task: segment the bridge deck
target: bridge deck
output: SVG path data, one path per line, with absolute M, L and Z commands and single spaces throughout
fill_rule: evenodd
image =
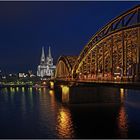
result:
M 135 88 L 140 89 L 140 82 L 125 82 L 109 81 L 98 81 L 82 80 L 61 80 L 63 79 L 59 80 L 58 79 L 53 81 L 57 82 L 55 83 L 59 85 L 61 84 L 73 86 L 88 86 L 86 87 L 91 86 L 105 86 L 112 87 L 127 88 L 133 88 L 133 89 Z

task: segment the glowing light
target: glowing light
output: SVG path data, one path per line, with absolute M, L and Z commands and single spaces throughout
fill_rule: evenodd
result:
M 65 86 L 62 87 L 62 91 L 64 94 L 68 94 L 69 92 L 69 87 Z
M 16 91 L 18 92 L 19 91 L 19 87 L 16 87 Z
M 46 85 L 46 82 L 44 80 L 43 85 Z
M 13 92 L 13 90 L 11 86 L 10 88 L 10 92 Z
M 55 99 L 55 94 L 54 90 L 49 90 L 50 98 L 50 103 L 51 107 L 50 105 L 52 111 L 53 111 L 54 114 L 56 111 L 56 105 L 57 107 Z
M 120 88 L 120 94 L 121 102 L 125 101 L 124 100 L 124 89 L 122 88 Z
M 15 88 L 11 87 L 10 88 L 10 92 L 13 93 L 15 92 Z
M 67 86 L 62 86 L 62 102 L 64 103 L 68 103 L 69 101 L 69 87 Z
M 50 84 L 50 88 L 53 89 L 54 87 L 54 82 L 51 81 Z
M 122 88 L 120 88 L 120 93 L 123 93 L 124 95 L 124 89 Z
M 32 87 L 30 87 L 29 90 L 30 93 L 32 93 Z
M 26 92 L 25 91 L 25 88 L 23 86 L 22 88 L 22 93 Z
M 15 88 L 13 88 L 12 92 L 15 92 Z
M 54 91 L 53 90 L 49 90 L 49 94 L 52 96 L 54 96 Z
M 70 112 L 68 109 L 64 108 L 62 108 L 61 110 L 60 108 L 57 119 L 58 122 L 57 127 L 59 138 L 72 138 L 73 136 L 73 131 L 74 133 L 73 126 L 73 125 Z
M 127 116 L 126 111 L 123 105 L 120 109 L 120 110 L 118 118 L 118 123 L 120 134 L 121 134 L 123 138 L 127 138 L 128 128 Z

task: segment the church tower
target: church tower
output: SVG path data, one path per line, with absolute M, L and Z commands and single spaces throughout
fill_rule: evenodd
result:
M 56 66 L 54 65 L 53 64 L 53 59 L 51 53 L 51 49 L 49 45 L 49 47 L 48 54 L 46 58 L 45 59 L 45 54 L 44 47 L 42 47 L 41 59 L 40 60 L 40 65 L 38 65 L 37 72 L 37 76 L 42 77 L 46 76 L 49 77 L 53 77 L 54 75 L 55 70 Z
M 48 67 L 49 66 L 52 66 L 53 64 L 53 59 L 51 53 L 51 49 L 49 45 L 48 55 L 46 60 L 47 62 Z
M 44 47 L 42 47 L 42 52 L 41 57 L 40 64 L 45 64 L 45 56 Z

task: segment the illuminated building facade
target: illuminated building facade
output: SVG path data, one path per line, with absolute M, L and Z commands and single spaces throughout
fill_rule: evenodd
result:
M 49 50 L 48 55 L 45 59 L 45 54 L 44 47 L 42 47 L 42 52 L 41 56 L 40 65 L 38 65 L 37 72 L 37 76 L 42 77 L 46 76 L 51 77 L 55 76 L 54 75 L 54 72 L 56 67 L 57 66 L 53 65 L 53 59 L 51 53 L 51 49 L 49 46 Z

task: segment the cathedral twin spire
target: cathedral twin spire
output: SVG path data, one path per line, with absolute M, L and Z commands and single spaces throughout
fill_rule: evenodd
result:
M 45 56 L 44 47 L 42 47 L 42 51 L 41 58 L 41 63 L 44 63 L 45 61 Z
M 44 45 L 42 48 L 41 60 L 41 64 L 47 63 L 46 62 L 47 58 L 45 58 L 45 56 Z M 50 60 L 52 58 L 51 53 L 51 49 L 49 45 L 48 56 L 47 56 Z
M 37 68 L 37 76 L 42 77 L 46 76 L 50 77 L 54 76 L 54 72 L 56 67 L 57 66 L 53 65 L 53 59 L 51 53 L 51 49 L 49 45 L 49 48 L 47 57 L 45 57 L 45 52 L 44 47 L 42 47 L 41 60 L 41 61 Z
M 49 45 L 49 50 L 48 57 L 51 58 L 52 58 L 51 53 L 51 49 Z

